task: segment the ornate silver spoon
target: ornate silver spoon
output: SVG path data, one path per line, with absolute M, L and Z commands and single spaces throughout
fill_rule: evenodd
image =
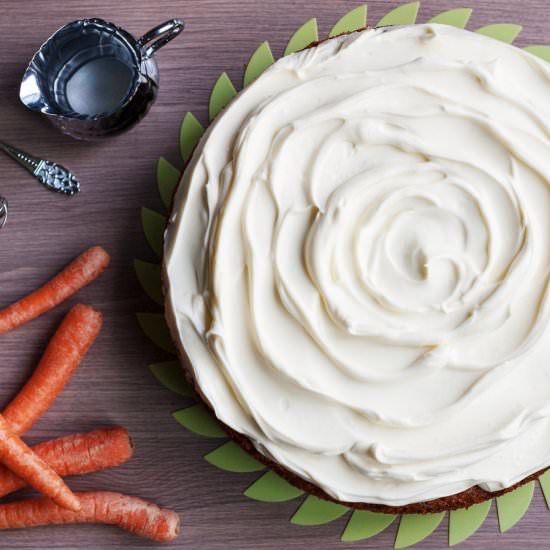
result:
M 8 203 L 7 201 L 4 197 L 0 197 L 0 230 L 6 224 L 8 215 Z
M 0 149 L 26 169 L 43 185 L 49 190 L 69 195 L 73 195 L 80 191 L 80 183 L 73 174 L 63 166 L 53 162 L 36 158 L 18 149 L 0 141 Z

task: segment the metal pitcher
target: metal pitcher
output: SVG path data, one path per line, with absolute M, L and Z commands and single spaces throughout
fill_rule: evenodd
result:
M 156 98 L 159 81 L 158 67 L 153 54 L 180 33 L 184 27 L 183 21 L 175 19 L 162 23 L 137 40 L 129 33 L 113 24 L 100 19 L 82 19 L 63 26 L 46 41 L 34 56 L 23 77 L 20 89 L 20 99 L 27 108 L 45 114 L 52 123 L 64 133 L 76 138 L 85 140 L 114 135 L 129 129 L 144 117 Z

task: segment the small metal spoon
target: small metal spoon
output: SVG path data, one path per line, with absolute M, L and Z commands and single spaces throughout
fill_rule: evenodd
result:
M 79 192 L 80 188 L 80 183 L 70 171 L 61 165 L 50 161 L 36 158 L 1 141 L 0 142 L 0 149 L 26 169 L 43 185 L 48 189 L 52 191 L 68 195 L 73 195 Z

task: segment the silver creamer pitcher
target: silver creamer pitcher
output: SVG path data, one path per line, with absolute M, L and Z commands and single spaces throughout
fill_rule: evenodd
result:
M 156 98 L 159 80 L 158 66 L 152 55 L 184 29 L 184 22 L 175 18 L 156 27 L 137 40 L 127 32 L 111 23 L 98 19 L 82 19 L 63 26 L 48 39 L 34 56 L 23 77 L 20 89 L 20 99 L 26 107 L 48 116 L 49 120 L 63 132 L 77 139 L 91 139 L 120 133 L 130 128 L 145 116 Z

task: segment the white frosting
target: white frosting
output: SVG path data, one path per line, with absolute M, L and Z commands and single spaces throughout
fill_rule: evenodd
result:
M 250 438 L 258 450 L 340 500 L 400 505 L 447 496 L 477 485 L 491 491 L 503 489 L 550 464 L 550 342 L 548 290 L 550 261 L 550 67 L 517 48 L 469 32 L 437 24 L 364 31 L 330 40 L 317 47 L 281 59 L 236 98 L 211 127 L 199 144 L 177 194 L 165 249 L 168 320 L 189 357 L 200 390 L 222 421 Z

